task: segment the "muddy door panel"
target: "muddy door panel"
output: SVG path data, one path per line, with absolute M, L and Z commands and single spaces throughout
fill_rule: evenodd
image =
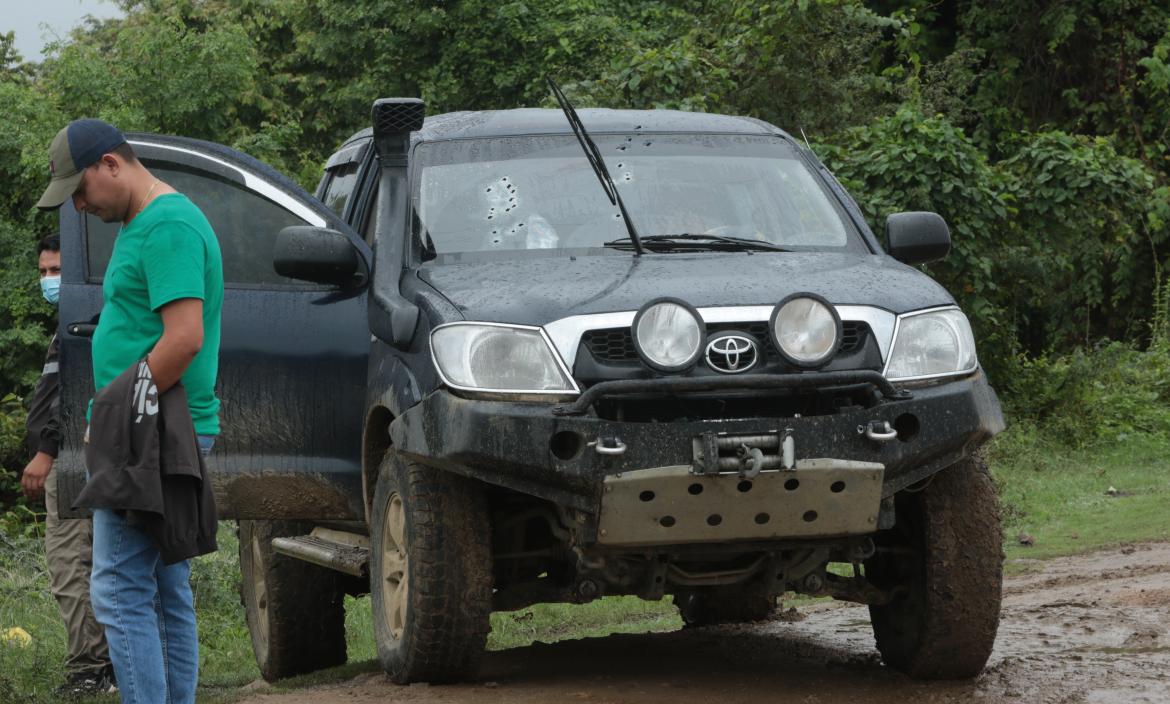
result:
M 153 173 L 192 199 L 205 213 L 218 237 L 223 255 L 225 287 L 217 394 L 221 401 L 221 432 L 209 461 L 221 518 L 356 518 L 361 516 L 360 457 L 361 420 L 369 346 L 365 289 L 346 290 L 284 278 L 273 271 L 272 252 L 277 232 L 289 225 L 323 226 L 343 232 L 367 262 L 369 249 L 339 218 L 310 195 L 257 162 L 224 147 L 188 140 L 136 135 L 130 142 Z M 101 283 L 119 228 L 86 215 L 80 218 L 66 205 L 61 214 L 65 265 L 62 297 L 62 404 L 66 438 L 62 461 L 63 493 L 70 501 L 84 481 L 81 439 L 85 429 L 85 406 L 93 391 L 88 328 L 70 331 L 70 323 L 95 323 L 102 302 Z

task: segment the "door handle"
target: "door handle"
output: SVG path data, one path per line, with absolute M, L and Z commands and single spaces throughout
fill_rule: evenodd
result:
M 96 329 L 97 325 L 93 323 L 85 322 L 75 322 L 67 325 L 66 329 L 69 334 L 80 337 L 92 338 Z

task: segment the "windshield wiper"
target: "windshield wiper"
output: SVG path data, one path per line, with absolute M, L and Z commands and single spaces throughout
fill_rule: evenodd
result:
M 640 244 L 656 251 L 660 248 L 668 250 L 699 249 L 726 249 L 732 251 L 743 251 L 747 250 L 784 252 L 791 251 L 783 247 L 766 241 L 722 235 L 680 233 L 676 234 L 650 235 L 640 238 Z M 603 243 L 604 247 L 621 249 L 632 246 L 631 238 L 620 238 Z
M 558 103 L 568 120 L 591 165 L 612 205 L 616 205 L 619 209 L 629 235 L 628 239 L 632 244 L 635 254 L 640 255 L 645 252 L 635 227 L 630 218 L 615 184 L 596 145 L 586 131 L 584 126 L 572 105 L 551 76 L 546 76 L 546 80 Z

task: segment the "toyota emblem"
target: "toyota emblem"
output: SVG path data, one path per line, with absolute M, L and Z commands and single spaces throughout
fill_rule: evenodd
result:
M 758 343 L 750 337 L 738 334 L 726 334 L 714 338 L 706 346 L 705 356 L 708 366 L 715 371 L 726 374 L 736 374 L 746 372 L 755 366 L 759 359 L 759 350 Z

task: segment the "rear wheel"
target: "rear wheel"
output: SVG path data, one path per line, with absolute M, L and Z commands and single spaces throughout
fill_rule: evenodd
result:
M 915 493 L 903 492 L 896 497 L 897 526 L 876 536 L 877 552 L 865 564 L 867 578 L 878 587 L 899 590 L 899 595 L 890 604 L 869 607 L 876 643 L 887 665 L 918 679 L 958 679 L 974 677 L 980 672 L 991 654 L 999 621 L 1002 585 L 1002 541 L 998 496 L 984 462 L 970 458 L 937 473 L 926 487 Z
M 347 660 L 344 624 L 344 596 L 338 584 L 336 572 L 272 551 L 272 538 L 308 534 L 312 525 L 283 521 L 239 521 L 239 540 L 241 576 L 241 594 L 257 664 L 264 679 L 270 681 L 343 664 Z
M 392 680 L 399 683 L 456 681 L 476 676 L 490 627 L 491 587 L 490 527 L 485 498 L 475 482 L 442 471 L 407 462 L 390 451 L 380 468 L 371 515 L 371 595 L 376 644 L 381 664 Z

